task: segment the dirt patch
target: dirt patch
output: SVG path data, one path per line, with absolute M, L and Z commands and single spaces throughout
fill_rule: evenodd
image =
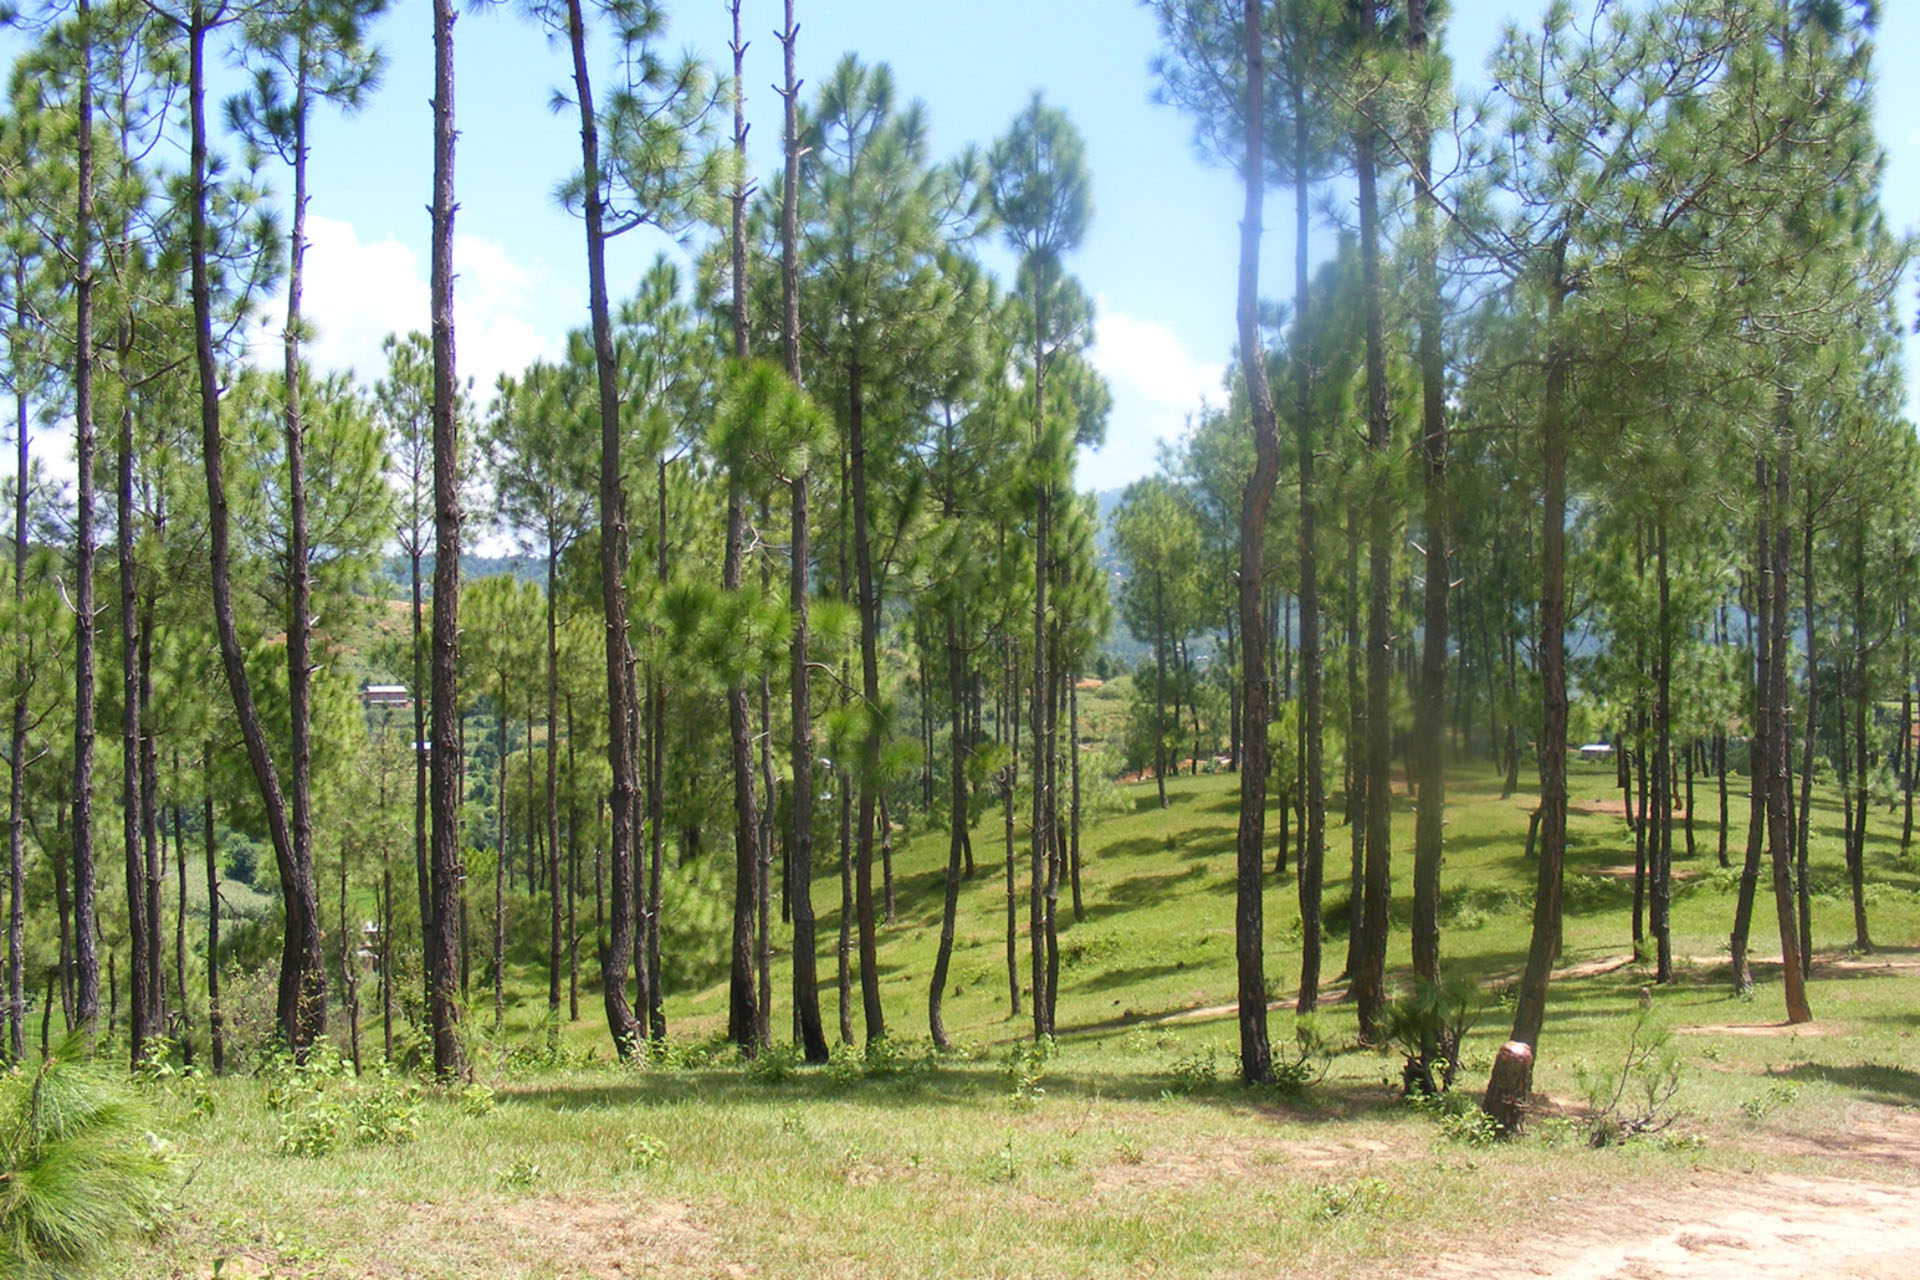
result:
M 722 1259 L 716 1234 L 697 1219 L 691 1204 L 670 1200 L 647 1204 L 542 1197 L 502 1203 L 492 1213 L 492 1226 L 509 1234 L 518 1251 L 544 1260 L 564 1274 L 603 1280 L 624 1280 L 645 1276 L 745 1276 L 745 1270 Z
M 1812 969 L 1816 975 L 1823 973 L 1920 973 L 1920 956 L 1907 947 L 1867 953 L 1844 951 L 1816 952 L 1812 960 Z M 1693 955 L 1678 958 L 1686 964 L 1703 967 L 1725 967 L 1731 962 L 1725 953 L 1714 955 Z M 1780 967 L 1782 960 L 1778 953 L 1767 955 L 1749 955 L 1749 965 L 1756 970 Z
M 1236 1182 L 1256 1185 L 1273 1181 L 1277 1171 L 1365 1169 L 1424 1157 L 1418 1148 L 1362 1138 L 1320 1143 L 1281 1139 L 1256 1138 L 1190 1147 L 1157 1147 L 1139 1153 L 1138 1158 L 1108 1165 L 1096 1174 L 1095 1187 L 1103 1191 L 1131 1189 L 1178 1190 L 1212 1182 Z
M 1920 1170 L 1920 1115 L 1904 1107 L 1867 1105 L 1851 1117 L 1848 1126 L 1815 1134 L 1766 1132 L 1756 1136 L 1752 1144 L 1766 1151 L 1798 1157 L 1866 1162 L 1911 1174 Z
M 1783 1037 L 1790 1038 L 1802 1036 L 1813 1037 L 1833 1034 L 1835 1029 L 1831 1024 L 1807 1023 L 1770 1022 L 1757 1024 L 1720 1024 L 1676 1026 L 1675 1033 L 1756 1038 Z
M 1666 1188 L 1658 1198 L 1610 1197 L 1605 1203 L 1571 1206 L 1560 1225 L 1487 1255 L 1455 1257 L 1421 1266 L 1418 1275 L 1443 1277 L 1542 1276 L 1562 1280 L 1776 1280 L 1814 1276 L 1871 1280 L 1907 1280 L 1920 1264 L 1920 1188 L 1876 1182 L 1777 1175 L 1743 1182 L 1695 1175 L 1682 1187 Z
M 1602 816 L 1609 816 L 1626 819 L 1628 815 L 1625 801 L 1620 799 L 1595 798 L 1570 805 L 1570 810 L 1575 813 Z M 1684 808 L 1675 808 L 1672 814 L 1672 820 L 1676 823 L 1684 823 L 1688 815 Z
M 1621 864 L 1592 869 L 1587 873 L 1614 880 L 1632 882 L 1638 873 L 1635 866 L 1631 864 Z M 1695 870 L 1675 868 L 1671 872 L 1672 879 L 1676 881 L 1684 881 L 1698 878 L 1699 872 Z

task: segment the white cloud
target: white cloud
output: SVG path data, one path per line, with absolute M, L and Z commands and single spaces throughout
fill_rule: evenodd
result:
M 1156 445 L 1177 439 L 1203 404 L 1224 405 L 1224 363 L 1196 359 L 1172 330 L 1158 323 L 1106 308 L 1103 299 L 1098 307 L 1095 340 L 1089 351 L 1090 362 L 1108 381 L 1114 397 L 1105 444 L 1097 453 L 1083 454 L 1078 476 L 1082 487 L 1102 490 L 1118 487 L 1157 469 Z
M 1117 390 L 1129 390 L 1154 406 L 1182 416 L 1197 409 L 1202 401 L 1222 403 L 1224 363 L 1200 361 L 1191 355 L 1172 331 L 1153 321 L 1103 309 L 1098 313 L 1095 341 L 1090 351 L 1091 362 Z
M 306 353 L 317 367 L 354 370 L 368 384 L 384 371 L 381 343 L 388 334 L 427 329 L 430 317 L 426 265 L 412 248 L 392 238 L 363 243 L 351 223 L 313 215 L 309 218 L 304 307 L 314 331 Z M 500 243 L 479 237 L 455 237 L 456 286 L 455 321 L 460 376 L 472 380 L 479 399 L 486 401 L 500 373 L 517 373 L 536 357 L 551 357 L 561 350 L 560 338 L 541 334 L 523 315 L 540 274 L 516 262 Z

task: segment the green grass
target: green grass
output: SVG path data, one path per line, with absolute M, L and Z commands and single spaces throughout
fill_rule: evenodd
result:
M 696 1048 L 724 1027 L 724 984 L 670 999 L 676 1066 L 611 1067 L 595 997 L 563 1035 L 570 1066 L 537 1066 L 539 982 L 529 970 L 500 1047 L 478 1044 L 479 1078 L 497 1092 L 491 1114 L 471 1116 L 459 1098 L 428 1091 L 411 1144 L 342 1145 L 325 1157 L 278 1155 L 283 1125 L 258 1078 L 151 1086 L 186 1169 L 175 1223 L 118 1260 L 119 1273 L 235 1276 L 896 1275 L 900 1276 L 1369 1275 L 1561 1215 L 1619 1190 L 1775 1168 L 1839 1173 L 1857 1167 L 1832 1135 L 1869 1131 L 1920 1100 L 1913 1039 L 1920 1026 L 1920 871 L 1896 859 L 1897 826 L 1877 812 L 1868 856 L 1874 935 L 1890 968 L 1841 967 L 1853 930 L 1845 897 L 1815 897 L 1814 1029 L 1794 1035 L 1677 1030 L 1781 1021 L 1778 969 L 1762 966 L 1752 999 L 1731 996 L 1723 953 L 1734 901 L 1730 877 L 1712 873 L 1713 827 L 1705 821 L 1673 909 L 1679 980 L 1653 993 L 1654 1017 L 1683 1051 L 1681 1142 L 1649 1141 L 1594 1151 L 1553 1111 L 1579 1112 L 1583 1074 L 1618 1066 L 1649 970 L 1627 960 L 1631 884 L 1601 873 L 1632 860 L 1632 840 L 1619 817 L 1577 812 L 1571 822 L 1565 964 L 1622 960 L 1555 983 L 1537 1077 L 1550 1114 L 1525 1141 L 1485 1147 L 1396 1102 L 1397 1059 L 1355 1046 L 1351 1005 L 1325 1006 L 1319 1024 L 1332 1050 L 1324 1080 L 1296 1097 L 1246 1091 L 1232 1081 L 1238 1039 L 1232 1010 L 1232 776 L 1172 780 L 1165 812 L 1149 784 L 1125 789 L 1134 807 L 1085 833 L 1087 918 L 1063 929 L 1058 1053 L 1037 1068 L 1008 1069 L 1028 1019 L 1008 1014 L 998 812 L 974 836 L 981 873 L 965 887 L 945 1017 L 963 1052 L 936 1058 L 925 1043 L 925 984 L 936 939 L 945 842 L 928 834 L 896 851 L 898 916 L 883 932 L 879 973 L 895 1051 L 889 1071 L 865 1074 L 851 1054 L 827 1069 L 745 1070 L 728 1051 Z M 1523 963 L 1532 872 L 1521 851 L 1531 797 L 1499 800 L 1497 779 L 1465 771 L 1450 784 L 1445 964 L 1494 990 Z M 1269 876 L 1267 967 L 1276 996 L 1291 995 L 1300 957 L 1294 879 Z M 1814 883 L 1841 886 L 1837 801 L 1816 795 Z M 1477 1093 L 1508 1020 L 1496 1004 L 1467 1038 L 1462 1088 Z M 1611 769 L 1575 767 L 1573 804 L 1614 798 Z M 1343 901 L 1347 830 L 1329 829 L 1331 916 Z M 833 913 L 822 916 L 824 1014 L 834 1026 Z M 1406 885 L 1413 816 L 1395 800 L 1396 881 Z M 1777 954 L 1764 901 L 1755 926 L 1755 955 Z M 786 1026 L 785 955 L 777 956 L 775 1028 Z M 1273 1011 L 1275 1041 L 1291 1041 L 1293 1014 Z M 1736 794 L 1731 818 L 1738 861 L 1746 809 Z M 1390 964 L 1405 970 L 1406 930 L 1397 925 Z M 1328 978 L 1339 972 L 1345 938 L 1328 940 Z M 837 908 L 837 883 L 821 878 L 815 900 Z M 324 1087 L 348 1107 L 355 1087 L 333 1080 Z M 1914 1178 L 1914 1170 L 1878 1165 L 1873 1176 Z

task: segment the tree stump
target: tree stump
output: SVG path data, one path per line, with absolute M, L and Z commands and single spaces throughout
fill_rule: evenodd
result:
M 1516 1135 L 1523 1131 L 1529 1103 L 1534 1054 L 1531 1046 L 1519 1041 L 1507 1041 L 1497 1055 L 1481 1107 L 1496 1123 L 1503 1135 Z

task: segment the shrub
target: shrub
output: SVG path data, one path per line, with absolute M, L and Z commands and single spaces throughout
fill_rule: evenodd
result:
M 1681 1058 L 1668 1030 L 1654 1023 L 1652 1009 L 1642 1008 L 1635 1019 L 1621 1068 L 1592 1075 L 1583 1068 L 1579 1073 L 1590 1111 L 1584 1122 L 1589 1143 L 1596 1147 L 1614 1145 L 1635 1137 L 1660 1133 L 1679 1117 L 1673 1102 L 1680 1086 Z
M 1420 977 L 1411 990 L 1400 993 L 1386 1009 L 1385 1028 L 1389 1041 L 1403 1053 L 1403 1086 L 1406 1096 L 1436 1096 L 1449 1090 L 1459 1067 L 1460 1043 L 1480 1014 L 1480 997 L 1473 983 L 1462 978 L 1439 983 Z
M 0 1274 L 65 1274 L 85 1268 L 112 1239 L 145 1225 L 170 1180 L 167 1167 L 138 1102 L 121 1086 L 93 1068 L 67 1059 L 64 1048 L 29 1075 L 13 1075 L 0 1082 Z

